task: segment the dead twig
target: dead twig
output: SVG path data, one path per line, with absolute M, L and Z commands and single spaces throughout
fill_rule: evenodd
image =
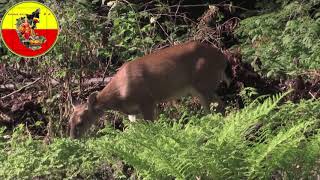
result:
M 31 86 L 39 81 L 41 78 L 37 78 L 36 80 L 31 83 L 26 85 L 15 91 L 13 91 L 13 92 L 2 97 L 0 98 L 3 99 L 4 99 L 8 97 L 21 91 L 30 86 Z
M 113 56 L 113 52 L 114 48 L 113 47 L 111 53 L 108 63 L 107 61 L 107 65 L 104 72 L 102 80 L 102 84 L 104 82 L 107 72 L 112 60 Z

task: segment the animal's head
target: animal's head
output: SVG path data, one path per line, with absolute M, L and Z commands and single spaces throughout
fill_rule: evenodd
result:
M 90 94 L 86 103 L 79 105 L 73 107 L 73 112 L 71 115 L 68 123 L 70 132 L 70 137 L 74 139 L 77 138 L 81 138 L 90 128 L 96 121 L 99 117 L 99 112 L 94 108 L 97 100 L 97 92 L 93 92 L 95 93 Z

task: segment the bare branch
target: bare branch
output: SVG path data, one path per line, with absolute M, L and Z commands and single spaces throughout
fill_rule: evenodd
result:
M 4 99 L 12 95 L 21 91 L 30 86 L 31 86 L 39 81 L 41 78 L 37 78 L 36 80 L 31 83 L 26 85 L 15 91 L 13 91 L 13 92 L 2 97 L 0 99 Z

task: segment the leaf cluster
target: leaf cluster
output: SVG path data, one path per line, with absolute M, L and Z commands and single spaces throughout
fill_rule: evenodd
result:
M 296 2 L 295 1 L 285 5 L 280 10 L 258 16 L 251 17 L 243 20 L 237 32 L 241 42 L 241 47 L 245 60 L 249 61 L 254 63 L 254 59 L 258 57 L 262 63 L 262 68 L 257 70 L 268 76 L 277 76 L 282 73 L 291 75 L 312 69 L 318 69 L 320 65 L 319 53 L 320 45 L 318 40 L 320 34 L 319 13 L 311 13 L 319 2 L 319 1 Z
M 318 101 L 302 101 L 298 104 L 288 102 L 279 106 L 279 102 L 284 95 L 279 94 L 268 98 L 260 104 L 259 99 L 255 100 L 243 110 L 231 112 L 228 116 L 224 117 L 218 114 L 213 114 L 200 118 L 192 116 L 186 124 L 184 120 L 176 122 L 163 118 L 154 123 L 140 122 L 127 125 L 123 133 L 108 128 L 104 130 L 100 137 L 81 141 L 73 141 L 66 139 L 57 139 L 51 144 L 47 146 L 23 134 L 21 127 L 9 141 L 1 140 L 0 177 L 7 178 L 18 178 L 45 177 L 58 178 L 62 177 L 73 178 L 79 177 L 92 178 L 96 177 L 97 171 L 103 164 L 110 164 L 114 172 L 110 177 L 120 178 L 127 177 L 116 163 L 121 160 L 134 169 L 136 175 L 144 179 L 192 179 L 196 178 L 207 179 L 266 179 L 276 175 L 286 179 L 314 177 L 319 171 L 317 162 L 319 157 L 320 138 L 319 133 L 319 111 L 320 105 Z

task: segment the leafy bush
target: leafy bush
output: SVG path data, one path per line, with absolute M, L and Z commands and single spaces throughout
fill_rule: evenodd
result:
M 170 178 L 187 179 L 201 178 L 206 179 L 267 179 L 273 176 L 291 179 L 315 177 L 319 171 L 317 162 L 319 158 L 320 138 L 319 132 L 320 102 L 311 100 L 301 101 L 298 105 L 288 102 L 280 106 L 277 105 L 282 96 L 278 95 L 266 99 L 263 103 L 255 101 L 239 112 L 232 112 L 226 117 L 216 114 L 211 114 L 200 119 L 196 117 L 190 117 L 188 123 L 172 122 L 167 119 L 161 119 L 155 123 L 140 122 L 128 124 L 124 132 L 118 132 L 109 128 L 104 129 L 97 138 L 88 139 L 84 141 L 73 141 L 66 139 L 55 139 L 51 145 L 45 145 L 25 135 L 21 129 L 14 134 L 10 141 L 1 141 L 0 165 L 0 177 L 7 179 L 13 178 L 26 179 L 36 177 L 59 178 L 64 177 L 71 178 L 95 178 L 102 164 L 109 164 L 114 169 L 111 177 L 119 178 L 125 177 L 117 165 L 120 160 L 133 167 L 137 175 L 145 179 L 166 179 Z
M 66 177 L 70 179 L 77 177 L 77 176 L 86 177 L 94 176 L 95 169 L 101 164 L 108 161 L 109 153 L 105 150 L 101 151 L 97 151 L 106 146 L 95 144 L 100 142 L 100 140 L 83 142 L 77 141 L 72 141 L 68 139 L 56 139 L 53 144 L 46 146 L 40 141 L 29 138 L 20 138 L 25 136 L 22 131 L 25 127 L 21 126 L 17 128 L 10 141 L 4 143 L 4 147 L 1 147 L 1 153 L 0 158 L 1 162 L 0 177 L 3 179 L 29 179 L 33 177 L 37 177 L 49 179 L 59 179 L 63 177 Z
M 102 130 L 97 137 L 79 141 L 56 137 L 51 144 L 46 145 L 30 136 L 27 126 L 18 126 L 8 141 L 4 130 L 0 127 L 0 179 L 29 179 L 34 178 L 59 179 L 63 178 L 72 179 L 109 179 L 113 178 L 124 179 L 136 176 L 146 179 L 268 179 L 275 177 L 294 179 L 315 177 L 319 172 L 319 157 L 320 137 L 319 133 L 320 105 L 319 101 L 309 100 L 295 104 L 288 102 L 278 106 L 281 96 L 261 97 L 254 101 L 250 98 L 257 96 L 256 89 L 246 87 L 240 94 L 247 107 L 239 111 L 232 111 L 225 117 L 217 114 L 213 114 L 200 118 L 198 112 L 190 111 L 184 106 L 182 115 L 174 109 L 164 109 L 165 114 L 155 123 L 140 122 L 126 125 L 125 130 L 120 132 L 108 127 Z M 67 82 L 76 78 L 89 77 L 103 67 L 109 67 L 109 62 L 115 63 L 110 70 L 114 70 L 122 63 L 149 52 L 159 44 L 177 41 L 185 38 L 187 34 L 180 36 L 179 31 L 188 32 L 188 25 L 177 25 L 170 21 L 161 19 L 162 15 L 157 15 L 141 10 L 133 4 L 126 4 L 112 11 L 110 16 L 97 14 L 91 11 L 99 6 L 96 0 L 79 0 L 74 2 L 64 1 L 46 1 L 58 17 L 61 28 L 60 36 L 55 47 L 45 56 L 37 58 L 29 69 L 39 75 L 44 75 L 47 79 L 54 78 L 67 83 L 52 89 L 48 87 L 43 109 L 55 126 L 62 126 L 63 118 L 58 121 L 53 121 L 58 115 L 62 116 L 68 114 L 61 110 L 66 103 L 65 95 L 73 88 Z M 319 13 L 310 13 L 320 0 L 309 1 L 300 4 L 290 0 L 283 2 L 283 8 L 277 11 L 243 20 L 237 32 L 242 43 L 241 47 L 247 61 L 252 61 L 259 56 L 263 65 L 261 71 L 273 77 L 282 72 L 291 74 L 319 67 L 319 28 Z M 6 51 L 0 52 L 2 63 L 15 64 L 22 59 Z M 165 15 L 168 9 L 159 1 L 156 5 Z M 134 169 L 134 173 L 126 173 L 121 162 Z M 169 113 L 175 113 L 182 117 L 178 120 L 171 118 Z M 266 99 L 262 104 L 262 99 Z
M 301 3 L 293 2 L 285 6 L 281 10 L 266 14 L 245 19 L 241 23 L 240 27 L 237 31 L 237 33 L 242 42 L 241 46 L 244 57 L 248 61 L 253 61 L 257 56 L 262 62 L 262 66 L 261 73 L 270 76 L 274 76 L 280 73 L 285 73 L 289 74 L 300 73 L 303 71 L 313 69 L 318 69 L 320 64 L 320 44 L 317 40 L 320 33 L 319 15 L 311 16 L 309 13 L 319 1 L 310 1 L 307 3 Z

